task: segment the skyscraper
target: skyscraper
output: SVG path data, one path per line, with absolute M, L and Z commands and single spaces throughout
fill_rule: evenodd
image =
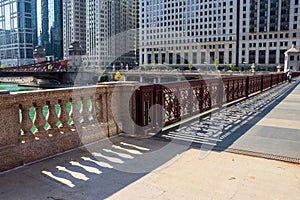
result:
M 38 45 L 43 46 L 46 50 L 46 55 L 54 58 L 55 59 L 63 59 L 63 25 L 62 20 L 63 22 L 62 7 L 62 0 L 37 0 L 37 29 Z
M 82 49 L 82 53 L 85 54 L 86 48 L 86 1 L 84 0 L 63 0 L 63 39 L 64 37 L 63 44 L 63 55 L 65 59 L 69 59 L 69 49 L 70 45 L 74 42 L 78 42 Z
M 189 0 L 185 1 L 163 0 L 142 0 L 140 3 L 140 64 L 177 64 L 179 65 L 192 63 L 194 65 L 201 65 L 214 64 L 217 58 L 220 64 L 236 63 L 237 25 L 237 14 L 238 8 L 236 0 Z
M 102 68 L 114 64 L 122 66 L 135 64 L 137 53 L 136 54 L 137 44 L 137 29 L 138 25 L 137 21 L 138 11 L 137 12 L 138 4 L 138 0 L 119 1 L 101 0 L 87 0 L 87 20 L 86 51 L 86 55 L 84 61 L 85 66 L 90 67 L 100 67 Z
M 299 50 L 300 46 L 300 1 L 298 0 L 244 0 L 240 2 L 239 27 L 240 32 L 239 45 L 239 64 L 246 63 L 246 65 L 251 65 L 252 63 L 261 68 L 270 67 L 276 67 L 279 63 L 282 67 L 284 63 L 284 52 L 294 44 Z
M 33 63 L 33 52 L 35 40 L 34 34 L 36 29 L 34 28 L 36 16 L 35 7 L 35 1 L 25 0 L 2 0 L 0 3 L 0 54 L 1 64 L 13 66 L 21 65 L 26 64 Z

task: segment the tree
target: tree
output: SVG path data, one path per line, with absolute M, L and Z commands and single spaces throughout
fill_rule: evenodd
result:
M 5 64 L 1 64 L 0 68 L 4 68 L 9 67 Z
M 155 69 L 156 69 L 156 61 L 154 59 L 152 63 L 152 68 Z
M 108 81 L 108 76 L 105 72 L 100 78 L 100 82 L 108 82 L 109 80 Z
M 122 77 L 121 73 L 118 71 L 117 71 L 114 76 L 114 80 L 119 81 Z
M 191 63 L 190 61 L 188 66 L 189 70 L 191 70 L 193 67 L 192 61 Z
M 219 59 L 217 57 L 215 60 L 215 65 L 216 71 L 218 69 L 219 63 Z
M 238 69 L 238 67 L 232 64 L 229 64 L 229 66 L 230 70 L 235 71 L 239 70 Z

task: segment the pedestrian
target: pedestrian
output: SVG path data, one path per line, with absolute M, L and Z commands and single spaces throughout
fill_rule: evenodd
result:
M 291 65 L 287 72 L 287 78 L 289 83 L 291 83 L 292 79 L 292 74 L 293 72 L 292 67 Z

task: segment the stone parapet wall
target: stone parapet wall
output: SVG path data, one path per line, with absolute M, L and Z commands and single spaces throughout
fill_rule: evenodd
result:
M 113 83 L 94 86 L 70 88 L 12 93 L 0 93 L 0 100 L 1 104 L 0 111 L 0 172 L 9 169 L 56 154 L 108 137 L 114 136 L 120 133 L 121 129 L 129 118 L 135 117 L 134 112 L 135 107 L 134 100 L 129 100 L 128 105 L 123 105 L 124 101 L 121 101 L 124 92 L 128 91 L 134 93 L 137 83 L 115 84 Z M 124 118 L 123 114 L 124 108 L 128 108 L 130 115 Z

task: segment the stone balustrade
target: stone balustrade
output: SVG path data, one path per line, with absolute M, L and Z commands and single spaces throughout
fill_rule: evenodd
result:
M 128 103 L 129 107 L 121 104 L 120 98 L 127 92 L 134 92 L 137 84 L 131 83 L 122 84 L 106 84 L 86 87 L 33 91 L 22 92 L 14 93 L 0 92 L 0 100 L 1 104 L 0 111 L 0 156 L 1 162 L 0 167 L 0 171 L 9 169 L 59 153 L 108 137 L 117 135 L 121 131 L 120 127 L 126 127 L 128 116 L 124 117 L 124 108 L 131 110 L 132 117 L 134 117 L 135 109 L 132 101 Z

